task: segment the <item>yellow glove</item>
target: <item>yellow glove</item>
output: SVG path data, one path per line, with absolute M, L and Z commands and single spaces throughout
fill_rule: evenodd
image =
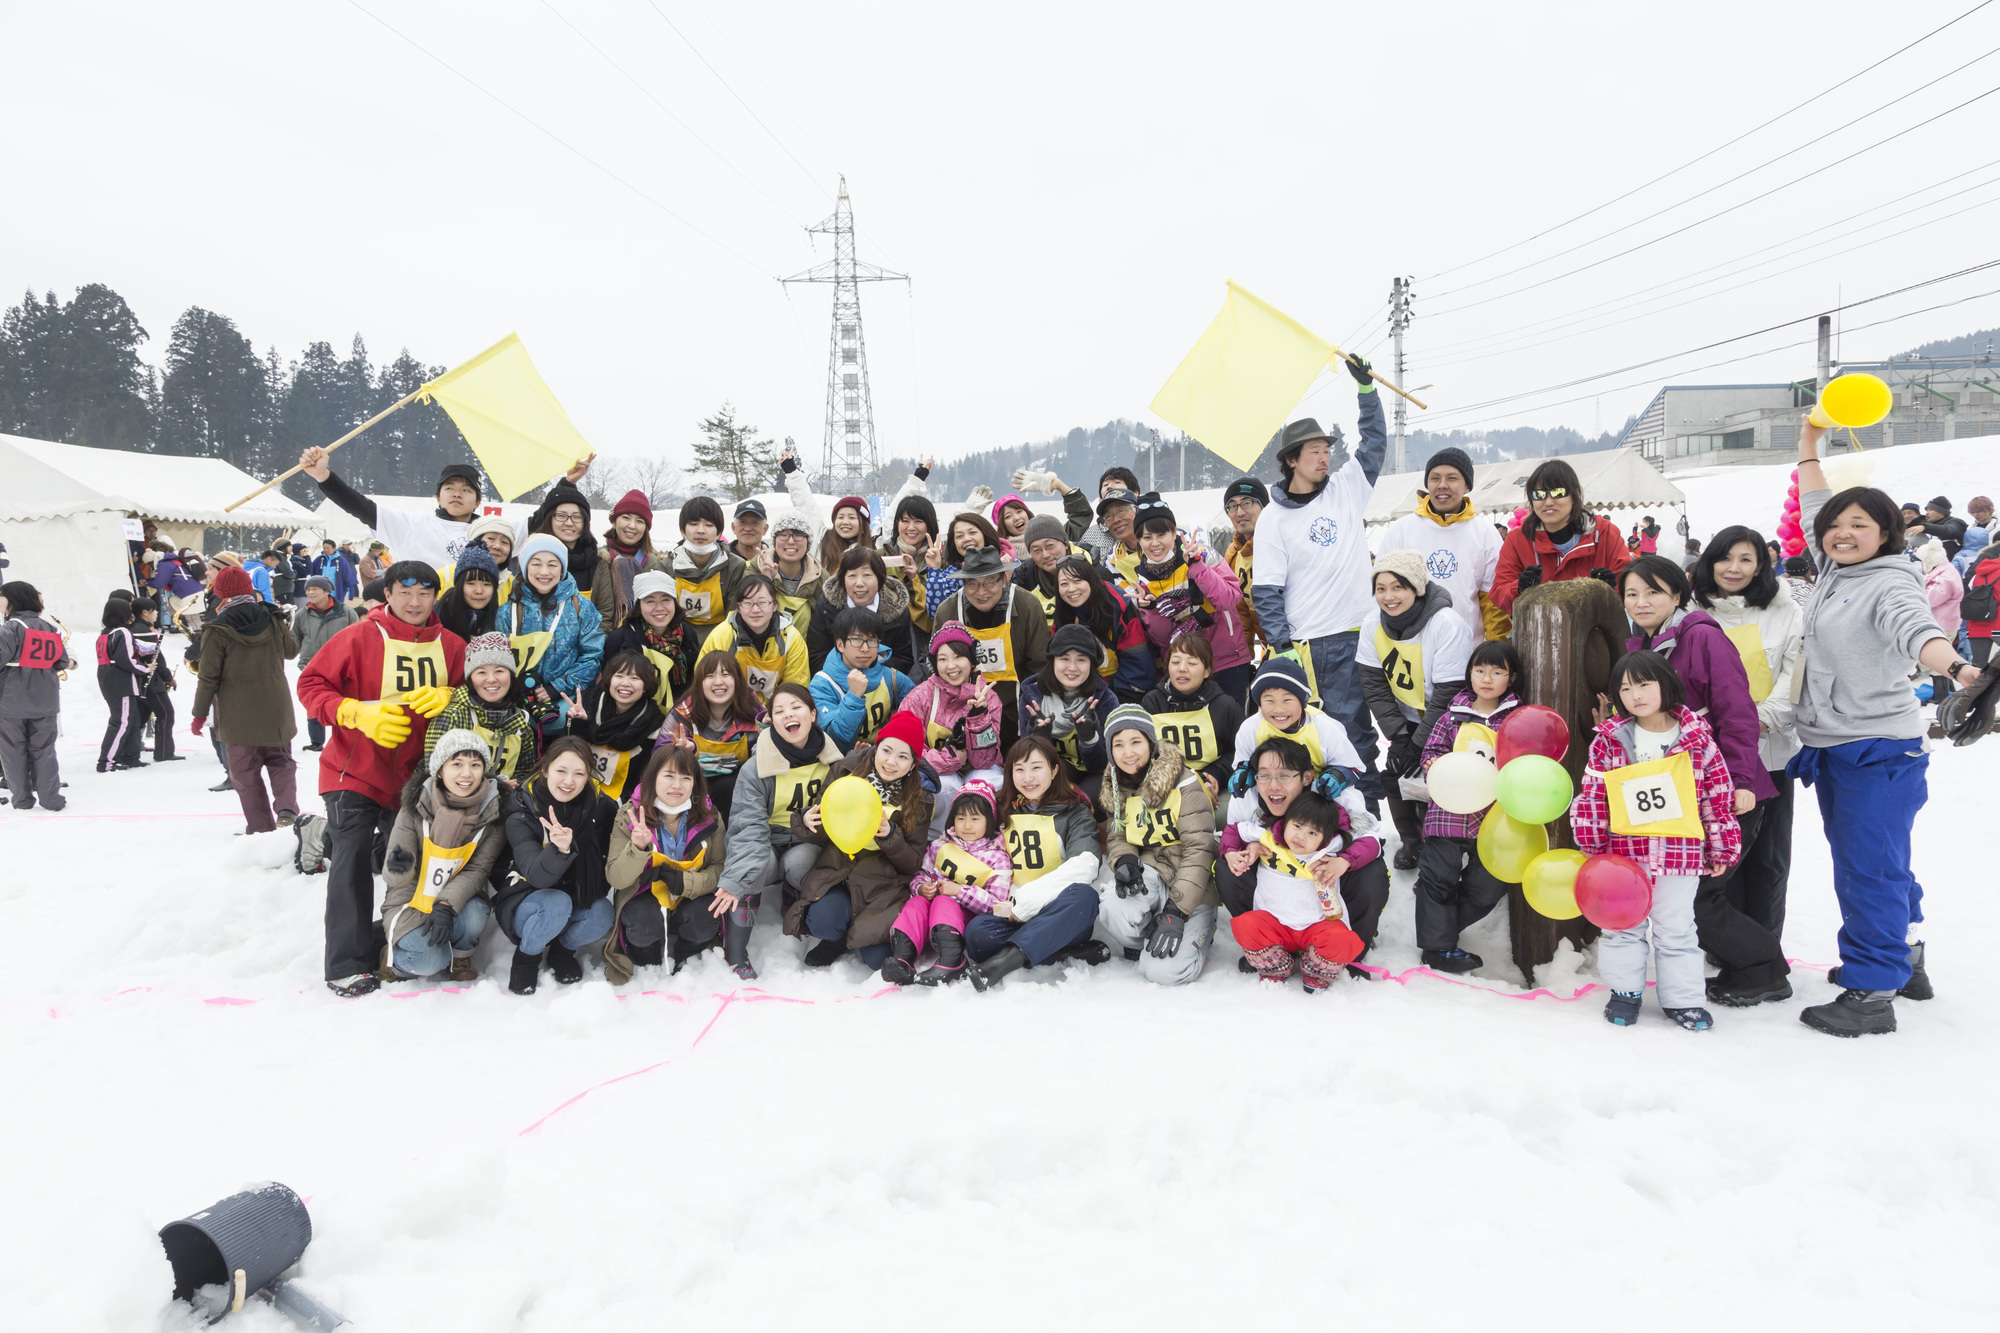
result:
M 341 726 L 359 731 L 376 745 L 394 750 L 407 740 L 411 732 L 411 724 L 400 705 L 344 699 L 337 710 L 337 723 Z
M 421 686 L 415 689 L 404 692 L 404 703 L 426 719 L 437 716 L 451 700 L 453 690 L 442 686 Z

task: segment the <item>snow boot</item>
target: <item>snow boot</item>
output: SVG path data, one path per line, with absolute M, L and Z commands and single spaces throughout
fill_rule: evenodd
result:
M 1713 1020 L 1707 1009 L 1700 1007 L 1674 1008 L 1663 1008 L 1662 1012 L 1685 1029 L 1692 1031 L 1704 1031 L 1713 1027 Z
M 902 930 L 892 929 L 890 936 L 890 955 L 882 964 L 880 973 L 883 980 L 898 986 L 910 985 L 916 981 L 917 974 L 914 966 L 917 958 L 917 946 Z
M 1636 1024 L 1641 1006 L 1642 992 L 1627 993 L 1614 991 L 1604 1010 L 1605 1019 L 1614 1025 L 1621 1026 L 1631 1026 Z
M 809 967 L 822 968 L 830 966 L 848 951 L 844 939 L 820 940 L 804 955 L 803 964 Z
M 391 949 L 385 945 L 381 950 L 377 973 L 378 980 L 384 984 L 411 980 L 414 978 L 401 973 L 393 966 Z
M 1289 980 L 1294 968 L 1294 957 L 1280 945 L 1273 944 L 1246 954 L 1244 960 L 1250 964 L 1249 969 L 1265 981 L 1282 984 Z
M 1920 941 L 1909 946 L 1909 959 L 1912 971 L 1910 979 L 1897 993 L 1900 997 L 1916 1001 L 1924 1001 L 1934 998 L 1934 989 L 1929 981 L 1925 967 L 1925 944 Z M 1840 965 L 1836 965 L 1827 971 L 1827 982 L 1838 986 L 1843 984 L 1841 979 L 1842 969 Z
M 1421 963 L 1438 971 L 1457 975 L 1471 972 L 1484 965 L 1482 956 L 1454 947 L 1446 950 L 1425 949 L 1421 953 Z
M 1239 972 L 1251 975 L 1258 975 L 1258 969 L 1251 961 L 1248 955 L 1239 955 L 1237 966 Z
M 566 985 L 578 983 L 583 979 L 583 968 L 574 951 L 552 940 L 544 951 L 557 984 Z
M 1394 869 L 1406 871 L 1414 870 L 1418 867 L 1421 847 L 1421 840 L 1402 842 L 1392 860 Z
M 298 817 L 296 812 L 288 810 L 280 810 L 276 812 L 277 827 L 284 828 L 293 827 Z
M 669 940 L 667 951 L 671 962 L 670 975 L 678 974 L 689 960 L 705 950 L 719 946 L 721 942 L 718 936 L 699 942 L 689 942 L 675 936 Z
M 513 994 L 525 996 L 534 994 L 538 987 L 538 976 L 542 960 L 541 956 L 527 954 L 517 946 L 511 963 L 508 987 Z
M 232 782 L 226 775 L 221 782 L 206 789 L 213 793 L 225 792 L 234 790 Z
M 1791 998 L 1793 991 L 1787 978 L 1781 977 L 1762 983 L 1731 983 L 1723 975 L 1706 979 L 1706 996 L 1711 1002 L 1731 1007 L 1753 1007 L 1763 1003 L 1780 1001 Z
M 1023 951 L 1017 946 L 1009 944 L 984 962 L 970 964 L 969 971 L 975 990 L 982 993 L 1006 977 L 1031 965 Z
M 1110 947 L 1105 942 L 1093 939 L 1089 939 L 1060 949 L 1049 961 L 1078 960 L 1091 967 L 1099 966 L 1110 959 Z
M 724 924 L 723 949 L 725 961 L 740 980 L 750 981 L 757 979 L 758 973 L 748 959 L 748 945 L 758 905 L 758 897 L 751 895 L 740 899 L 737 907 L 731 911 Z
M 918 977 L 918 983 L 931 986 L 946 985 L 968 976 L 963 937 L 958 931 L 946 924 L 933 927 L 930 936 L 930 942 L 937 962 Z
M 1143 951 L 1139 947 L 1133 946 L 1129 946 L 1122 949 L 1124 961 L 1136 963 L 1141 956 Z
M 335 994 L 344 998 L 356 998 L 370 994 L 379 989 L 381 980 L 373 973 L 361 973 L 351 976 L 327 982 L 328 988 Z
M 1849 988 L 1832 1002 L 1806 1008 L 1799 1013 L 1801 1021 L 1816 1030 L 1840 1037 L 1853 1037 L 1894 1032 L 1897 1026 L 1892 1004 L 1897 992 L 1883 990 L 1869 991 Z
M 462 984 L 473 984 L 478 980 L 478 972 L 471 953 L 458 954 L 454 953 L 447 975 L 451 982 Z
M 1314 947 L 1309 947 L 1299 956 L 1298 964 L 1306 990 L 1312 992 L 1323 990 L 1342 975 L 1343 968 L 1326 960 Z

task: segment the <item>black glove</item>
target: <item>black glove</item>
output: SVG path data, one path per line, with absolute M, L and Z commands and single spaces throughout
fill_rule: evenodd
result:
M 1143 865 L 1136 855 L 1128 853 L 1118 858 L 1115 864 L 1115 887 L 1118 898 L 1127 898 L 1143 894 L 1145 890 Z
M 417 929 L 432 948 L 448 947 L 455 919 L 455 909 L 442 901 L 434 903 L 432 909 Z
M 1619 592 L 1620 577 L 1607 567 L 1594 567 L 1590 572 L 1590 577 L 1603 583 L 1615 592 Z
M 1411 776 L 1419 770 L 1421 759 L 1421 748 L 1413 738 L 1406 736 L 1390 744 L 1385 764 L 1385 771 L 1389 777 L 1400 778 Z
M 1942 704 L 1939 710 L 1939 718 L 1955 748 L 1970 745 L 1993 730 L 1996 701 L 2000 701 L 2000 687 L 1995 686 L 1996 668 L 1988 667 L 1974 686 L 1961 688 Z
M 1517 578 L 1517 589 L 1523 591 L 1540 585 L 1542 578 L 1542 572 L 1539 564 L 1522 567 Z
M 385 871 L 400 874 L 406 873 L 414 868 L 415 860 L 409 849 L 400 847 L 391 848 L 385 860 Z
M 913 475 L 922 480 L 927 480 L 930 472 L 929 467 L 921 465 L 913 469 Z
M 1153 932 L 1146 946 L 1147 952 L 1151 957 L 1162 959 L 1175 957 L 1182 942 L 1184 931 L 1188 918 L 1170 902 L 1156 920 Z
M 1364 358 L 1344 355 L 1343 362 L 1360 387 L 1366 387 L 1374 382 L 1369 362 Z
M 798 470 L 799 464 L 795 457 L 787 455 L 780 459 L 781 472 L 785 474 Z

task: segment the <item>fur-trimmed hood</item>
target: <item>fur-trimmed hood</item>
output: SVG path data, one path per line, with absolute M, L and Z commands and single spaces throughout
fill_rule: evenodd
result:
M 1188 770 L 1178 748 L 1169 742 L 1155 741 L 1154 754 L 1141 780 L 1138 793 L 1148 808 L 1156 808 L 1163 804 Z M 1113 762 L 1107 766 L 1100 791 L 1102 811 L 1118 811 L 1124 807 L 1119 790 L 1120 772 Z

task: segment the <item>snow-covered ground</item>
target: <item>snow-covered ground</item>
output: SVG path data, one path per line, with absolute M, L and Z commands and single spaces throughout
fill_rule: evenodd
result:
M 1122 961 L 971 989 L 886 993 L 856 962 L 808 975 L 766 906 L 754 988 L 736 985 L 715 954 L 671 979 L 655 969 L 615 992 L 593 970 L 586 983 L 520 1000 L 490 939 L 480 982 L 462 990 L 410 983 L 356 1002 L 335 999 L 320 985 L 322 878 L 301 878 L 288 832 L 246 838 L 204 741 L 180 739 L 190 762 L 111 776 L 91 771 L 103 708 L 87 672 L 68 684 L 63 745 L 70 809 L 0 816 L 0 934 L 10 945 L 0 1035 L 9 1206 L 0 1222 L 0 1273 L 16 1330 L 182 1329 L 156 1228 L 252 1181 L 281 1180 L 308 1197 L 316 1234 L 302 1277 L 320 1297 L 369 1330 L 880 1329 L 906 1322 L 975 1329 L 1319 1326 L 1361 1320 L 1487 1328 L 1991 1327 L 2000 1217 L 1991 1110 L 2000 1085 L 1974 959 L 2000 933 L 2000 905 L 1988 888 L 1998 742 L 1940 753 L 1917 862 L 1932 894 L 1928 935 L 1938 999 L 1899 1005 L 1901 1030 L 1852 1042 L 1815 1035 L 1796 1020 L 1801 1006 L 1828 998 L 1836 909 L 1816 812 L 1803 802 L 1788 929 L 1794 1000 L 1749 1012 L 1719 1011 L 1718 1027 L 1690 1035 L 1658 1016 L 1615 1030 L 1600 1019 L 1602 991 L 1574 1001 L 1520 997 L 1497 914 L 1467 939 L 1491 961 L 1472 986 L 1414 974 L 1308 997 L 1236 971 L 1226 942 L 1199 983 L 1179 992 L 1140 984 Z M 1375 963 L 1415 968 L 1410 877 L 1398 873 Z M 1595 980 L 1589 956 L 1544 971 L 1541 984 L 1565 997 Z M 234 1321 L 246 1330 L 289 1327 L 267 1308 Z

